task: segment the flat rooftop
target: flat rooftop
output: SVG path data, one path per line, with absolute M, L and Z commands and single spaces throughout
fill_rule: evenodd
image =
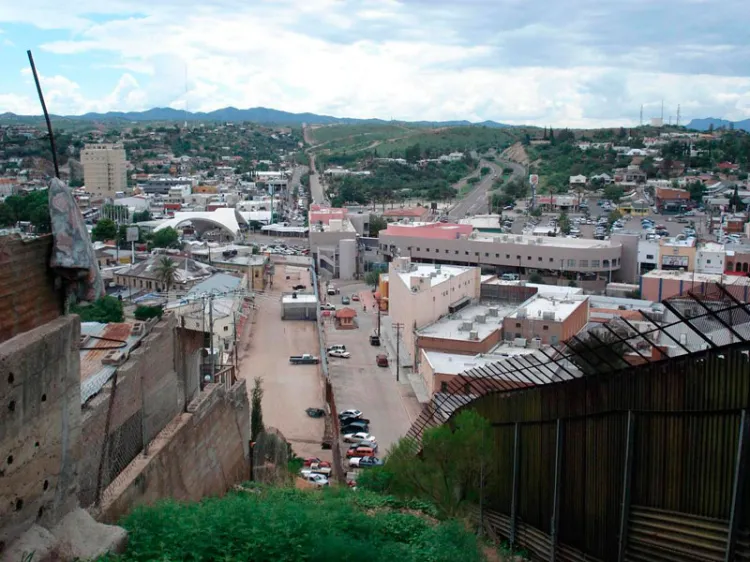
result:
M 438 266 L 427 264 L 416 263 L 412 262 L 410 271 L 403 272 L 392 269 L 391 271 L 399 276 L 408 288 L 410 285 L 410 280 L 415 277 L 427 278 L 431 279 L 431 287 L 434 287 L 448 280 L 452 277 L 457 276 L 475 268 L 465 266 L 450 266 L 446 265 Z
M 587 297 L 579 295 L 572 295 L 562 298 L 540 294 L 536 294 L 520 306 L 515 311 L 508 315 L 509 318 L 522 318 L 524 314 L 528 319 L 543 319 L 544 314 L 554 314 L 554 321 L 560 322 L 564 320 L 584 302 L 587 300 Z M 550 317 L 546 320 L 552 320 Z
M 506 344 L 502 344 L 487 354 L 469 355 L 464 355 L 448 353 L 436 351 L 423 351 L 424 355 L 432 368 L 435 374 L 451 375 L 470 374 L 466 371 L 495 363 L 514 356 L 534 354 L 538 350 L 531 348 L 526 348 L 516 347 Z
M 502 320 L 516 309 L 516 305 L 496 305 L 492 305 L 478 304 L 467 307 L 453 314 L 445 316 L 434 323 L 417 330 L 418 336 L 445 339 L 469 341 L 470 331 L 477 331 L 478 341 L 482 341 L 495 332 L 502 329 Z M 464 324 L 470 321 L 473 326 L 469 329 L 464 329 Z M 477 316 L 484 316 L 484 322 L 476 321 Z M 490 309 L 494 309 L 497 313 L 493 317 L 490 313 Z
M 307 303 L 316 303 L 317 301 L 315 294 L 305 293 L 297 293 L 295 297 L 290 293 L 282 295 L 282 304 Z
M 560 237 L 507 234 L 500 234 L 481 232 L 474 232 L 469 236 L 469 240 L 498 244 L 508 244 L 531 245 L 553 247 L 576 248 L 608 248 L 620 245 L 609 241 L 580 238 L 570 238 Z
M 662 270 L 659 269 L 650 271 L 642 276 L 642 279 L 652 279 L 656 278 L 661 279 L 668 279 L 686 281 L 692 281 L 700 283 L 708 283 L 712 282 L 717 283 L 722 281 L 722 275 L 718 274 L 707 274 L 687 271 L 667 270 Z

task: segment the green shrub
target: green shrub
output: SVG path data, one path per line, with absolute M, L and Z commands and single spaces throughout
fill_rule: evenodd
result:
M 123 311 L 122 302 L 116 298 L 111 296 L 104 296 L 91 303 L 84 303 L 71 307 L 70 313 L 79 315 L 82 322 L 98 322 L 103 323 L 118 322 L 122 322 L 124 318 Z
M 136 307 L 134 314 L 136 320 L 141 321 L 145 321 L 154 318 L 161 318 L 163 314 L 163 310 L 161 306 L 145 306 L 141 305 Z
M 210 498 L 198 503 L 179 503 L 169 500 L 152 507 L 138 507 L 120 522 L 130 533 L 126 552 L 119 556 L 110 556 L 104 560 L 127 562 L 174 561 L 276 561 L 280 562 L 348 560 L 366 554 L 367 559 L 376 562 L 397 559 L 401 562 L 478 562 L 484 559 L 475 537 L 456 522 L 435 523 L 433 519 L 394 510 L 387 505 L 394 502 L 404 506 L 403 501 L 360 490 L 356 492 L 341 488 L 320 491 L 303 491 L 290 488 L 274 488 L 254 487 L 252 493 L 232 493 L 222 498 Z

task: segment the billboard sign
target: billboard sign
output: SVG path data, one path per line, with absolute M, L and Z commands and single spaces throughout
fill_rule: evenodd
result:
M 662 266 L 671 267 L 682 267 L 687 268 L 688 266 L 689 256 L 671 255 L 673 256 L 662 256 Z
M 139 238 L 139 228 L 136 226 L 129 226 L 126 230 L 126 242 L 137 242 Z
M 539 176 L 536 174 L 531 174 L 529 177 L 529 182 L 531 186 L 535 188 L 538 186 L 539 180 Z

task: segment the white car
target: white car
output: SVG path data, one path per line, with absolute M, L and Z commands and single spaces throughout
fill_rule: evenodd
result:
M 329 353 L 328 353 L 330 357 L 343 358 L 349 358 L 350 356 L 350 352 L 339 349 L 334 349 L 329 351 Z
M 305 479 L 308 482 L 316 486 L 321 487 L 329 485 L 329 481 L 327 477 L 321 474 L 317 474 L 313 473 L 306 476 Z
M 343 410 L 339 412 L 339 418 L 346 417 L 362 418 L 362 413 L 360 410 L 354 409 L 346 409 L 348 410 Z
M 357 443 L 363 441 L 369 441 L 377 444 L 376 438 L 372 435 L 368 433 L 364 432 L 357 432 L 359 433 L 344 434 L 344 441 L 348 443 Z

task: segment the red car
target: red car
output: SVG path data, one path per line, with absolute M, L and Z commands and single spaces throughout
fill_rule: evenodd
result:
M 304 466 L 310 466 L 317 463 L 318 467 L 326 467 L 330 468 L 331 464 L 330 463 L 326 461 L 324 461 L 320 460 L 322 459 L 310 457 L 312 458 L 305 458 L 304 461 Z
M 354 301 L 360 301 L 360 297 L 358 293 L 354 293 L 356 294 L 351 295 L 351 300 Z

